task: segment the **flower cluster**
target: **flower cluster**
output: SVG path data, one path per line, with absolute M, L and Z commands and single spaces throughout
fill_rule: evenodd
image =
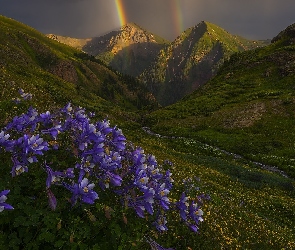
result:
M 172 173 L 161 166 L 153 155 L 146 154 L 142 148 L 134 146 L 128 142 L 120 129 L 116 127 L 111 127 L 108 120 L 92 122 L 93 114 L 88 114 L 84 108 L 73 108 L 69 102 L 67 105 L 54 114 L 47 112 L 39 114 L 37 110 L 31 107 L 27 112 L 14 118 L 0 133 L 0 149 L 10 153 L 12 161 L 11 173 L 13 177 L 28 172 L 32 163 L 37 163 L 47 174 L 45 187 L 47 192 L 50 208 L 55 209 L 57 205 L 57 201 L 51 189 L 52 185 L 58 185 L 63 187 L 71 193 L 70 202 L 74 205 L 81 202 L 83 203 L 92 204 L 99 199 L 99 193 L 108 190 L 112 192 L 121 204 L 127 208 L 132 208 L 139 217 L 144 218 L 149 215 L 154 219 L 153 225 L 160 231 L 168 230 L 165 213 L 169 210 L 174 209 L 179 210 L 181 217 L 190 228 L 196 232 L 198 223 L 202 221 L 203 213 L 198 202 L 189 204 L 184 193 L 179 202 L 173 202 L 169 195 L 173 187 Z M 66 169 L 58 169 L 58 163 L 53 161 L 50 157 L 55 152 L 65 152 L 70 157 L 73 164 Z M 9 191 L 1 191 L 0 204 L 0 211 L 13 208 L 4 202 Z M 23 99 L 31 99 L 30 95 L 21 90 L 20 94 Z M 171 163 L 167 161 L 167 165 L 171 166 Z

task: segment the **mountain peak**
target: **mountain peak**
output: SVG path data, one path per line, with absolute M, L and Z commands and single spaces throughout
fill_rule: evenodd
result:
M 133 22 L 131 22 L 124 24 L 121 28 L 121 30 L 125 28 L 131 28 L 142 29 L 142 30 L 144 29 L 140 27 L 140 26 Z

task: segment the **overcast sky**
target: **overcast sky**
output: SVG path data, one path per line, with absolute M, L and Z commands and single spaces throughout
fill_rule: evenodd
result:
M 272 38 L 289 25 L 295 22 L 295 0 L 120 0 L 123 4 L 126 17 L 128 22 L 133 22 L 150 31 L 172 41 L 178 36 L 180 32 L 199 23 L 202 20 L 208 21 L 218 25 L 233 34 L 240 35 L 250 39 L 263 39 Z M 121 26 L 115 2 L 115 0 L 0 0 L 0 14 L 13 18 L 35 28 L 43 33 L 51 33 L 79 38 L 93 37 L 101 35 L 116 29 Z

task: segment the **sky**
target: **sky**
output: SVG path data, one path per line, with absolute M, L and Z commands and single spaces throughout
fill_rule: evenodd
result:
M 171 41 L 175 39 L 182 31 L 195 25 L 204 20 L 215 24 L 223 28 L 232 34 L 244 36 L 249 39 L 271 39 L 284 29 L 291 24 L 295 23 L 295 0 L 0 0 L 0 14 L 15 19 L 32 27 L 45 34 L 50 33 L 78 38 L 88 38 L 103 35 L 113 30 L 117 30 L 121 25 L 127 22 L 133 22 L 150 31 Z

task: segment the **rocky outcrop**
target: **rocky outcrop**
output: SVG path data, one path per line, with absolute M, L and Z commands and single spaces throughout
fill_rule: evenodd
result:
M 75 83 L 75 85 L 78 81 L 78 76 L 75 67 L 72 62 L 64 60 L 61 60 L 57 62 L 57 64 L 49 68 L 48 71 L 53 74 L 59 77 L 68 82 Z

